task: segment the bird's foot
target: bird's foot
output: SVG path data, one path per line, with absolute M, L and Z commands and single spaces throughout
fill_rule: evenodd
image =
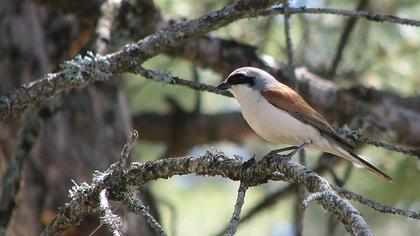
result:
M 307 145 L 311 144 L 311 142 L 306 142 L 306 140 L 303 144 L 297 147 L 295 147 L 295 149 L 291 152 L 288 154 L 287 155 L 288 157 L 292 157 L 297 153 L 304 149 Z
M 243 163 L 242 164 L 242 168 L 245 170 L 249 168 L 255 164 L 256 163 L 255 154 L 254 154 L 252 158 L 249 159 Z
M 269 152 L 268 155 L 277 154 L 287 151 L 292 150 L 294 150 L 299 147 L 295 146 L 291 146 L 289 147 L 282 148 L 278 149 L 275 149 Z

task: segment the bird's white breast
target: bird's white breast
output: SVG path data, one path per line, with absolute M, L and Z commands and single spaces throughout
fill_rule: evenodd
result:
M 296 119 L 283 110 L 279 109 L 271 104 L 257 91 L 250 88 L 244 85 L 232 87 L 232 93 L 238 101 L 243 115 L 245 119 L 252 129 L 259 135 L 270 142 L 287 144 L 292 145 L 300 145 L 306 142 L 318 143 L 320 144 L 326 141 L 316 129 Z M 327 142 L 326 145 L 330 145 Z

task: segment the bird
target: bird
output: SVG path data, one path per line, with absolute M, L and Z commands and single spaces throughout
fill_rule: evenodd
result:
M 346 159 L 366 168 L 370 171 L 388 181 L 392 181 L 391 177 L 386 174 L 356 154 L 353 147 L 343 138 L 336 131 L 321 114 L 320 114 L 305 101 L 299 94 L 289 87 L 275 79 L 272 75 L 261 69 L 253 67 L 242 67 L 233 71 L 224 81 L 217 85 L 217 89 L 222 90 L 229 90 L 239 103 L 241 112 L 248 125 L 260 136 L 271 143 L 278 144 L 285 144 L 290 145 L 298 151 L 304 148 L 326 152 Z

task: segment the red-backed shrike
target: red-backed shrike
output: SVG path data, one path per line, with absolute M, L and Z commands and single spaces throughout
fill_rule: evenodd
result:
M 347 159 L 364 167 L 391 182 L 390 177 L 354 153 L 354 148 L 338 135 L 338 134 L 327 121 L 298 94 L 292 89 L 276 80 L 272 75 L 260 69 L 252 67 L 243 67 L 232 72 L 225 81 L 218 85 L 217 88 L 223 90 L 230 90 L 239 103 L 243 116 L 252 129 L 259 135 L 268 141 L 278 144 L 286 144 L 308 148 L 330 153 Z

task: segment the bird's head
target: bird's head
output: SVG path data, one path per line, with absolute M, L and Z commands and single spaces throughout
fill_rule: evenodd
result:
M 260 92 L 274 84 L 278 83 L 275 78 L 268 73 L 260 69 L 253 67 L 243 67 L 238 69 L 237 69 L 230 74 L 227 79 L 218 85 L 217 88 L 223 90 L 231 90 L 234 95 L 238 92 L 242 92 L 246 90 L 248 91 L 251 90 Z

